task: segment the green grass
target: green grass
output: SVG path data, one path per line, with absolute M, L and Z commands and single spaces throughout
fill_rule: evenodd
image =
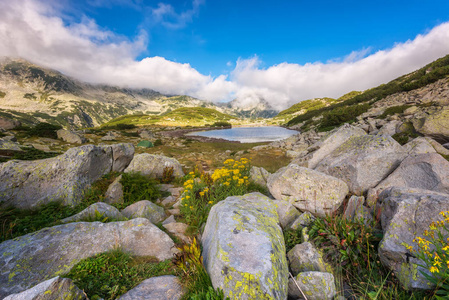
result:
M 160 262 L 156 259 L 152 257 L 134 257 L 118 249 L 116 250 L 100 254 L 90 258 L 85 259 L 76 264 L 67 275 L 63 277 L 71 278 L 78 287 L 83 290 L 88 295 L 89 299 L 97 299 L 101 297 L 106 300 L 116 299 L 148 278 L 166 275 L 177 275 L 178 271 L 171 261 L 167 260 Z
M 401 114 L 407 109 L 412 106 L 410 105 L 400 105 L 402 106 L 397 106 L 389 107 L 383 112 L 384 113 L 377 118 L 384 119 L 390 115 Z
M 118 208 L 122 209 L 134 203 L 139 201 L 144 200 L 154 201 L 160 198 L 162 195 L 157 185 L 158 184 L 156 180 L 140 174 L 141 173 L 123 173 L 120 181 L 123 186 L 124 198 L 124 204 L 115 204 Z
M 6 93 L 0 90 L 0 98 L 4 98 L 6 95 Z
M 60 155 L 60 153 L 56 152 L 47 152 L 31 147 L 22 147 L 23 152 L 17 152 L 13 155 L 12 159 L 27 160 L 31 160 L 44 159 L 54 157 Z

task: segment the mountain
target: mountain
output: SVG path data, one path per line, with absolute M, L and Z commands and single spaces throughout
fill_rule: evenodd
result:
M 250 101 L 237 98 L 229 102 L 221 105 L 226 108 L 227 108 L 229 112 L 234 114 L 242 118 L 248 118 L 252 119 L 263 118 L 271 118 L 277 115 L 279 111 L 274 109 L 267 101 L 260 97 L 255 99 L 251 99 Z
M 187 96 L 170 96 L 148 89 L 136 89 L 122 88 L 105 85 L 95 85 L 81 82 L 54 70 L 46 69 L 21 59 L 3 58 L 0 62 L 0 116 L 16 119 L 26 124 L 41 122 L 47 122 L 56 123 L 69 128 L 77 128 L 98 126 L 110 120 L 124 115 L 137 114 L 160 115 L 184 107 L 199 107 L 215 109 L 221 112 L 232 112 L 232 110 L 218 106 L 212 103 Z

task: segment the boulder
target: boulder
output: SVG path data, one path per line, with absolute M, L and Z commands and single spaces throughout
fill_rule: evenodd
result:
M 101 138 L 101 140 L 106 141 L 113 141 L 117 139 L 120 135 L 117 133 L 112 131 L 108 131 L 106 135 Z
M 368 208 L 364 206 L 365 198 L 366 197 L 360 196 L 360 197 L 353 195 L 349 200 L 345 210 L 344 212 L 344 216 L 347 220 L 354 221 L 358 220 L 363 219 L 365 224 L 367 224 L 373 220 L 373 215 L 372 211 Z
M 129 166 L 125 169 L 125 173 L 134 172 L 139 172 L 144 175 L 148 175 L 155 178 L 159 178 L 162 177 L 164 169 L 165 168 L 173 167 L 174 171 L 172 176 L 179 177 L 185 176 L 180 163 L 175 159 L 160 155 L 154 155 L 145 153 L 135 155 Z
M 250 170 L 250 179 L 256 183 L 262 186 L 266 187 L 267 185 L 267 180 L 270 174 L 270 173 L 263 168 L 261 167 L 256 167 L 252 166 Z
M 429 142 L 429 141 L 422 137 L 418 137 L 410 141 L 404 145 L 402 146 L 409 155 L 415 155 L 429 153 L 436 153 L 435 149 L 434 148 Z
M 123 250 L 137 256 L 153 256 L 160 260 L 172 258 L 174 245 L 170 237 L 146 219 L 140 218 L 124 222 L 103 223 L 99 222 L 86 222 L 72 223 L 51 227 L 10 240 L 0 243 L 0 294 L 0 298 L 10 294 L 20 292 L 50 278 L 67 273 L 73 266 L 81 260 L 119 247 Z
M 60 221 L 64 223 L 83 221 L 87 222 L 92 221 L 102 221 L 102 222 L 107 220 L 112 221 L 122 221 L 126 219 L 120 212 L 117 208 L 102 202 L 98 202 L 91 205 L 79 213 L 67 218 Z
M 130 143 L 120 143 L 118 144 L 114 144 L 110 145 L 110 146 L 112 150 L 112 156 L 113 162 L 112 171 L 115 172 L 123 172 L 128 166 L 133 159 L 135 151 L 134 145 Z
M 315 217 L 309 212 L 304 212 L 297 218 L 293 221 L 289 227 L 291 229 L 297 230 L 298 229 L 309 226 L 313 221 L 314 223 Z
M 130 205 L 121 211 L 124 216 L 129 219 L 136 218 L 145 218 L 154 224 L 158 223 L 162 221 L 167 217 L 165 213 L 164 208 L 147 200 L 142 200 Z
M 449 155 L 449 144 L 445 144 L 443 145 L 432 139 L 429 137 L 425 137 L 425 138 L 434 148 L 436 152 L 442 155 Z M 445 146 L 444 145 L 447 145 L 447 147 Z
M 115 179 L 113 183 L 110 184 L 105 194 L 105 197 L 104 202 L 110 204 L 122 203 L 124 202 L 124 198 L 123 186 L 120 181 L 122 177 L 122 174 Z
M 174 223 L 169 223 L 163 224 L 163 227 L 169 232 L 181 240 L 185 243 L 189 243 L 192 241 L 186 235 L 186 230 L 187 232 L 188 225 L 183 223 L 177 222 L 172 222 Z
M 62 202 L 65 205 L 77 205 L 83 198 L 83 194 L 90 186 L 94 182 L 115 168 L 115 163 L 113 160 L 113 148 L 110 146 L 103 146 L 86 145 L 69 149 L 67 152 L 57 157 L 32 161 L 23 161 L 13 160 L 0 165 L 0 206 L 12 206 L 25 209 L 31 208 L 54 201 Z M 116 161 L 122 161 L 118 156 Z
M 418 121 L 419 122 L 414 122 L 415 129 L 420 133 L 426 136 L 429 136 L 437 141 L 441 143 L 445 143 L 449 142 L 449 110 L 446 106 L 446 108 L 435 112 Z
M 87 142 L 87 139 L 75 132 L 63 129 L 61 129 L 56 132 L 57 134 L 58 139 L 61 139 L 66 142 L 71 143 L 82 144 Z
M 285 253 L 285 245 L 282 231 L 278 223 L 278 218 L 275 206 L 269 198 L 259 193 L 253 193 L 242 196 L 229 197 L 213 206 L 208 217 L 202 239 L 203 251 L 203 260 L 214 287 L 223 289 L 225 296 L 234 299 L 286 299 L 287 293 L 288 268 Z
M 150 130 L 146 129 L 139 129 L 138 131 L 139 137 L 143 139 L 150 140 L 154 139 L 154 135 L 153 134 Z
M 300 212 L 289 202 L 282 200 L 273 200 L 274 204 L 276 205 L 276 209 L 279 217 L 279 221 L 282 228 L 287 228 L 294 220 L 300 216 Z
M 169 217 L 165 219 L 162 223 L 162 225 L 170 224 L 171 223 L 175 223 L 176 221 L 174 217 L 174 215 L 170 215 Z
M 347 183 L 351 193 L 359 195 L 365 192 L 370 188 L 374 187 L 391 173 L 400 163 L 405 158 L 406 154 L 401 145 L 389 136 L 376 135 L 378 136 L 366 135 L 360 136 L 352 137 L 336 149 L 320 162 L 315 169 L 316 170 L 338 178 Z
M 393 136 L 395 133 L 396 135 L 396 128 L 400 125 L 400 121 L 396 120 L 393 120 L 389 122 L 381 127 L 378 133 L 378 134 L 382 135 L 386 135 Z
M 336 294 L 336 288 L 334 280 L 334 276 L 330 273 L 320 272 L 310 271 L 312 272 L 304 272 L 300 273 L 296 276 L 294 280 L 289 281 L 289 296 L 297 299 L 301 297 L 301 293 L 296 285 L 298 285 L 307 298 L 309 300 L 332 300 Z
M 17 127 L 21 126 L 21 122 L 16 120 L 12 120 L 4 117 L 0 117 L 0 129 L 7 130 L 11 130 L 16 128 Z
M 5 155 L 11 155 L 15 153 L 16 152 L 21 152 L 23 151 L 19 144 L 10 140 L 0 139 L 0 154 Z
M 3 300 L 55 300 L 64 299 L 83 300 L 88 299 L 85 293 L 76 286 L 71 279 L 66 278 L 54 277 L 20 293 L 14 294 L 8 296 Z
M 117 300 L 176 300 L 181 299 L 184 292 L 183 287 L 179 281 L 177 277 L 170 275 L 154 277 L 145 280 L 134 288 L 130 290 L 119 298 Z
M 413 241 L 417 236 L 424 237 L 424 230 L 428 230 L 431 223 L 443 220 L 440 211 L 449 211 L 449 195 L 425 190 L 406 188 L 399 188 L 393 187 L 385 190 L 380 194 L 379 199 L 382 204 L 381 222 L 384 236 L 379 246 L 379 255 L 382 263 L 387 267 L 393 271 L 400 282 L 405 289 L 429 289 L 433 285 L 425 279 L 421 272 L 428 272 L 429 271 L 417 266 L 424 263 L 418 259 L 405 247 L 410 246 L 417 250 L 417 246 Z
M 325 272 L 332 272 L 332 269 L 330 265 L 324 262 L 322 254 L 309 242 L 303 242 L 305 243 L 298 244 L 287 253 L 290 268 L 294 276 L 302 272 L 314 271 Z
M 321 141 L 319 143 L 319 149 L 312 153 L 308 161 L 304 166 L 312 169 L 316 167 L 320 161 L 326 157 L 341 145 L 351 138 L 356 137 L 365 136 L 366 132 L 362 129 L 348 124 L 344 124 L 344 125 L 333 131 Z
M 308 211 L 317 216 L 323 216 L 331 214 L 339 208 L 348 193 L 348 187 L 346 183 L 339 179 L 317 171 L 299 166 L 291 163 L 289 166 L 282 168 L 270 176 L 267 184 L 271 194 L 277 199 L 289 202 L 302 211 Z

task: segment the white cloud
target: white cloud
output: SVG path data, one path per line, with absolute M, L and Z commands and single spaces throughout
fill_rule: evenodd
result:
M 147 33 L 143 30 L 133 41 L 101 28 L 93 20 L 85 17 L 78 23 L 68 22 L 62 17 L 62 13 L 51 5 L 51 1 L 24 0 L 0 1 L 0 56 L 10 56 L 21 57 L 41 65 L 58 70 L 83 81 L 139 88 L 148 88 L 168 94 L 185 94 L 207 100 L 218 101 L 230 100 L 237 96 L 241 103 L 251 103 L 262 97 L 276 108 L 282 109 L 302 100 L 318 97 L 338 97 L 352 90 L 363 90 L 373 87 L 419 68 L 432 61 L 449 53 L 449 23 L 443 23 L 427 33 L 405 42 L 396 44 L 390 49 L 378 51 L 372 54 L 370 48 L 352 52 L 342 59 L 319 63 L 310 63 L 303 65 L 284 62 L 267 68 L 261 68 L 261 63 L 257 56 L 247 59 L 239 59 L 229 77 L 222 75 L 215 78 L 200 73 L 188 64 L 169 61 L 162 57 L 150 57 L 140 60 L 135 59 L 147 50 L 148 40 Z M 173 11 L 173 7 L 161 3 L 154 14 L 160 17 L 160 21 L 181 25 L 190 20 L 203 1 L 197 0 L 193 2 L 191 13 L 185 12 L 185 17 Z M 129 3 L 140 3 L 140 1 L 129 1 Z M 116 0 L 121 3 L 127 0 Z
M 153 23 L 159 23 L 168 28 L 173 29 L 178 29 L 186 26 L 186 24 L 192 21 L 193 16 L 197 15 L 199 11 L 200 5 L 204 4 L 204 0 L 192 0 L 192 8 L 181 13 L 177 13 L 172 5 L 163 3 L 159 3 L 157 8 L 151 8 L 152 19 Z

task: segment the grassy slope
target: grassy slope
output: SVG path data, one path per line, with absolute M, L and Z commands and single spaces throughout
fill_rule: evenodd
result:
M 405 92 L 419 88 L 443 78 L 447 77 L 449 73 L 449 55 L 435 61 L 416 71 L 398 78 L 386 84 L 381 85 L 338 103 L 325 107 L 314 110 L 310 110 L 303 114 L 297 116 L 287 122 L 287 127 L 304 122 L 308 125 L 317 125 L 319 129 L 324 130 L 332 128 L 346 122 L 351 122 L 359 115 L 366 111 L 374 103 L 390 95 L 400 92 Z M 311 119 L 321 116 L 325 117 L 320 121 Z M 356 107 L 360 104 L 363 104 L 363 107 Z M 344 116 L 345 112 L 352 112 Z

